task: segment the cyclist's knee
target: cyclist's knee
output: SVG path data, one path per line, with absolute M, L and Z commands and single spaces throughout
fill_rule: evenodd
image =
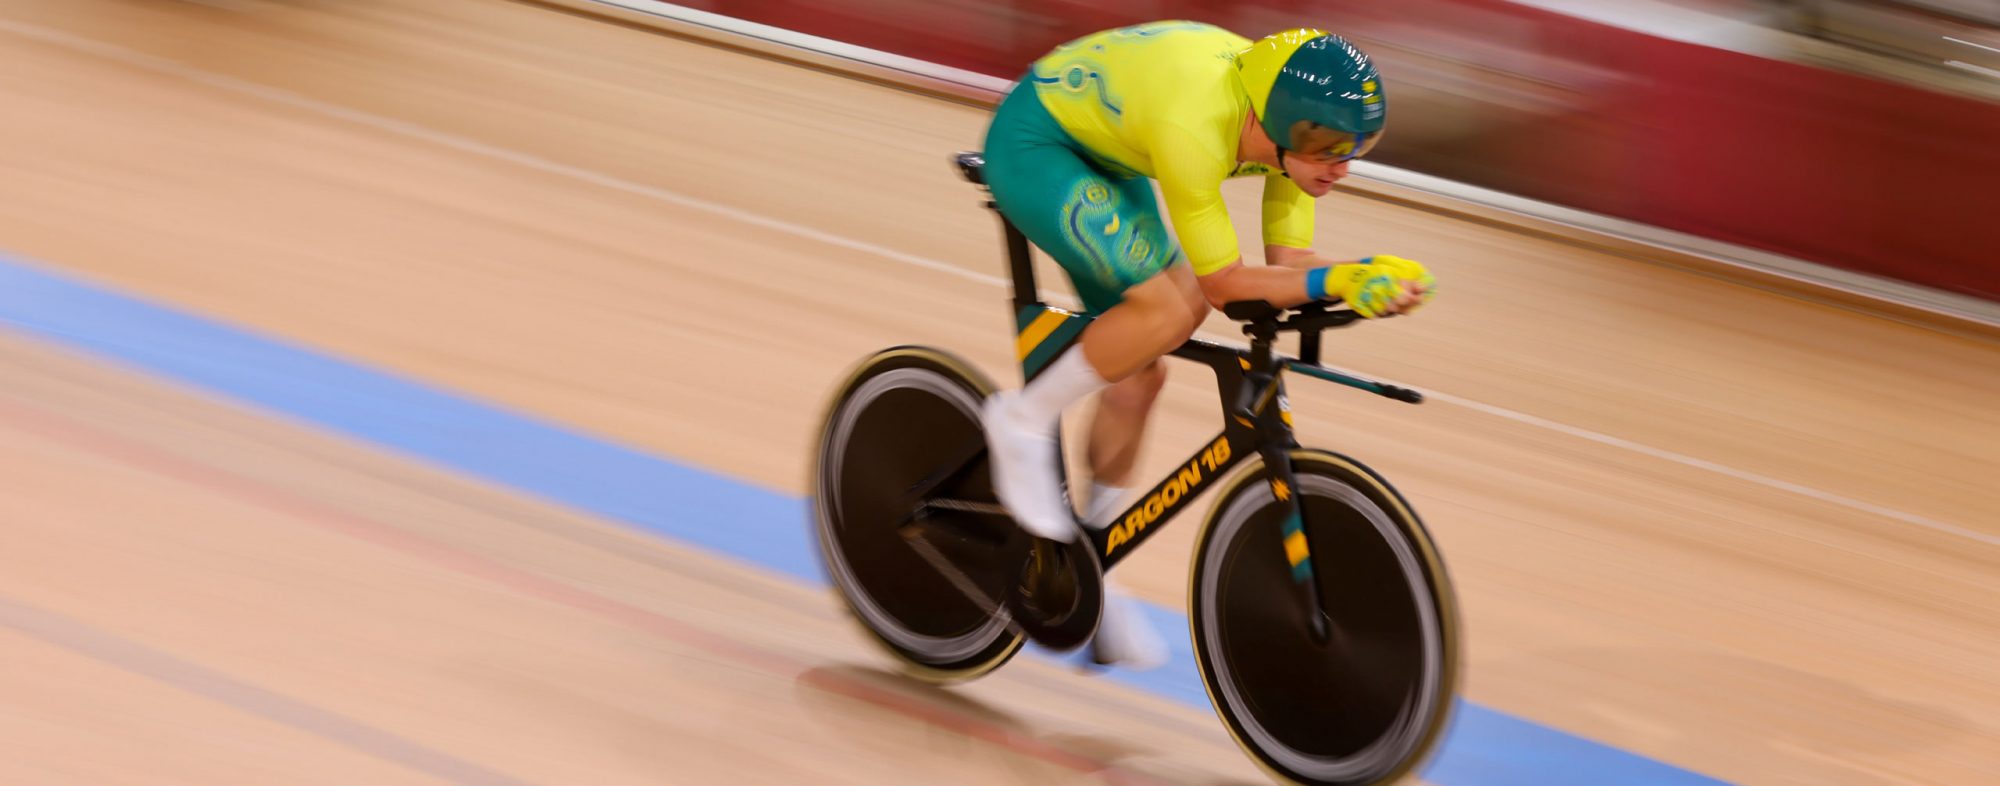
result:
M 1190 268 L 1184 264 L 1178 264 L 1171 267 L 1160 276 L 1172 283 L 1179 309 L 1172 333 L 1173 341 L 1177 345 L 1190 339 L 1205 320 L 1210 309 L 1208 302 Z

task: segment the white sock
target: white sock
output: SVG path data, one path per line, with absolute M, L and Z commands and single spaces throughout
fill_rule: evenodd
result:
M 1100 662 L 1136 671 L 1150 670 L 1165 664 L 1169 657 L 1165 640 L 1147 617 L 1141 604 L 1107 576 L 1103 615 L 1091 646 Z
M 1073 541 L 1078 533 L 1076 513 L 1063 500 L 1060 485 L 1060 456 L 1056 450 L 1061 415 L 1069 405 L 1109 385 L 1087 362 L 1080 347 L 1073 346 L 1020 391 L 1003 391 L 990 398 L 982 407 L 982 419 L 992 460 L 992 471 L 996 494 L 1021 526 L 1039 537 L 1066 542 Z
M 1112 523 L 1112 517 L 1123 511 L 1123 504 L 1130 490 L 1126 487 L 1107 485 L 1093 480 L 1091 493 L 1084 522 L 1090 527 L 1101 529 Z
M 1012 409 L 1012 414 L 1025 424 L 1039 428 L 1055 426 L 1066 409 L 1078 401 L 1109 386 L 1109 382 L 1099 375 L 1084 356 L 1082 345 L 1078 343 L 1067 350 L 1038 376 L 1023 388 Z

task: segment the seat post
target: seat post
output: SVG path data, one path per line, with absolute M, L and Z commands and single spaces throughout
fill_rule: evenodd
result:
M 1039 297 L 1033 272 L 1030 245 L 1025 235 L 998 210 L 997 203 L 990 198 L 983 204 L 995 212 L 1002 225 L 1009 261 L 1009 271 L 1014 291 L 1013 303 L 1017 315 L 1030 307 L 1039 308 L 1044 306 Z M 991 189 L 984 175 L 985 160 L 980 152 L 960 152 L 952 158 L 964 179 L 986 189 L 990 197 Z
M 1249 359 L 1253 370 L 1260 371 L 1270 368 L 1274 360 L 1274 346 L 1277 330 L 1276 322 L 1261 320 L 1244 325 L 1244 332 L 1252 338 L 1249 354 Z
M 1029 244 L 1024 234 L 1003 215 L 999 215 L 997 208 L 990 200 L 988 206 L 994 209 L 1002 224 L 1006 240 L 1014 293 L 1013 302 L 1017 314 L 1028 307 L 1042 307 L 1032 267 L 1032 258 Z

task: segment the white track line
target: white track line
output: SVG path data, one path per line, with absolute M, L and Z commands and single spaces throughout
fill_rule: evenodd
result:
M 1502 418 L 1711 472 L 1833 504 L 1927 528 L 1989 545 L 2000 545 L 2000 534 L 1986 533 L 1930 518 L 1842 496 L 1807 486 L 1762 475 L 1632 441 L 1448 394 L 1424 391 L 1430 399 L 1463 407 Z
M 836 40 L 684 6 L 650 0 L 584 0 L 602 6 L 609 6 L 654 19 L 681 24 L 740 39 L 751 39 L 802 52 L 831 57 L 849 63 L 885 69 L 934 81 L 969 88 L 973 91 L 995 97 L 1003 96 L 1013 87 L 1013 81 Z
M 1010 286 L 1007 279 L 674 192 L 441 132 L 410 123 L 319 101 L 297 94 L 190 67 L 172 61 L 31 24 L 0 19 L 0 31 L 150 71 L 160 73 L 407 137 L 703 212 L 841 248 L 853 250 L 996 287 Z M 1465 398 L 1426 390 L 1427 398 L 1552 431 L 1933 530 L 1989 545 L 2000 545 L 2000 534 L 1987 533 L 1835 494 Z M 1208 336 L 1231 344 L 1234 340 Z

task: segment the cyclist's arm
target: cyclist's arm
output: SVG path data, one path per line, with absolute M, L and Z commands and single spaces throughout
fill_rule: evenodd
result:
M 1311 249 L 1276 245 L 1265 245 L 1265 257 L 1267 265 L 1303 269 L 1357 263 L 1359 259 L 1336 259 L 1321 255 Z
M 1263 300 L 1280 307 L 1296 306 L 1310 300 L 1306 292 L 1306 268 L 1281 265 L 1250 266 L 1244 265 L 1218 189 L 1199 191 L 1175 187 L 1167 178 L 1161 178 L 1162 192 L 1166 206 L 1207 301 L 1214 306 L 1241 300 Z M 1312 258 L 1311 252 L 1304 249 L 1285 249 L 1279 256 L 1289 258 L 1294 254 Z
M 1314 200 L 1289 179 L 1279 174 L 1266 176 L 1261 200 L 1262 230 L 1267 265 L 1302 268 L 1328 265 L 1333 262 L 1318 259 L 1311 250 L 1314 234 Z
M 1333 264 L 1334 262 L 1322 259 L 1312 249 L 1280 245 L 1268 244 L 1264 247 L 1267 265 L 1302 269 Z
M 1307 269 L 1289 267 L 1244 265 L 1240 258 L 1209 273 L 1197 275 L 1197 280 L 1208 302 L 1218 308 L 1229 302 L 1248 300 L 1262 300 L 1281 308 L 1293 307 L 1311 300 L 1306 291 Z
M 1189 255 L 1206 301 L 1215 306 L 1241 300 L 1262 300 L 1282 308 L 1297 306 L 1313 299 L 1312 292 L 1328 296 L 1329 279 L 1342 265 L 1310 252 L 1312 212 L 1310 203 L 1287 198 L 1293 191 L 1304 197 L 1289 180 L 1274 178 L 1268 180 L 1263 207 L 1267 265 L 1247 266 L 1232 248 L 1230 261 L 1219 264 Z M 1370 290 L 1366 316 L 1397 313 L 1421 305 L 1428 285 L 1404 280 L 1398 293 Z M 1228 226 L 1226 212 L 1221 207 L 1219 188 L 1182 197 L 1212 198 L 1224 229 Z M 1362 285 L 1361 279 L 1344 277 L 1345 285 Z
M 1220 192 L 1220 184 L 1232 165 L 1224 152 L 1201 145 L 1198 138 L 1168 127 L 1152 139 L 1156 173 L 1166 211 L 1207 301 L 1216 306 L 1239 300 L 1264 300 L 1282 308 L 1306 303 L 1306 270 L 1282 267 L 1242 265 L 1240 247 Z
M 1160 192 L 1166 196 L 1166 207 L 1180 236 L 1196 281 L 1202 283 L 1202 295 L 1215 307 L 1236 300 L 1268 300 L 1273 307 L 1288 308 L 1313 299 L 1306 296 L 1306 269 L 1283 266 L 1247 266 L 1236 248 L 1236 230 L 1230 229 L 1230 217 L 1222 205 L 1222 195 L 1177 194 L 1162 181 Z

